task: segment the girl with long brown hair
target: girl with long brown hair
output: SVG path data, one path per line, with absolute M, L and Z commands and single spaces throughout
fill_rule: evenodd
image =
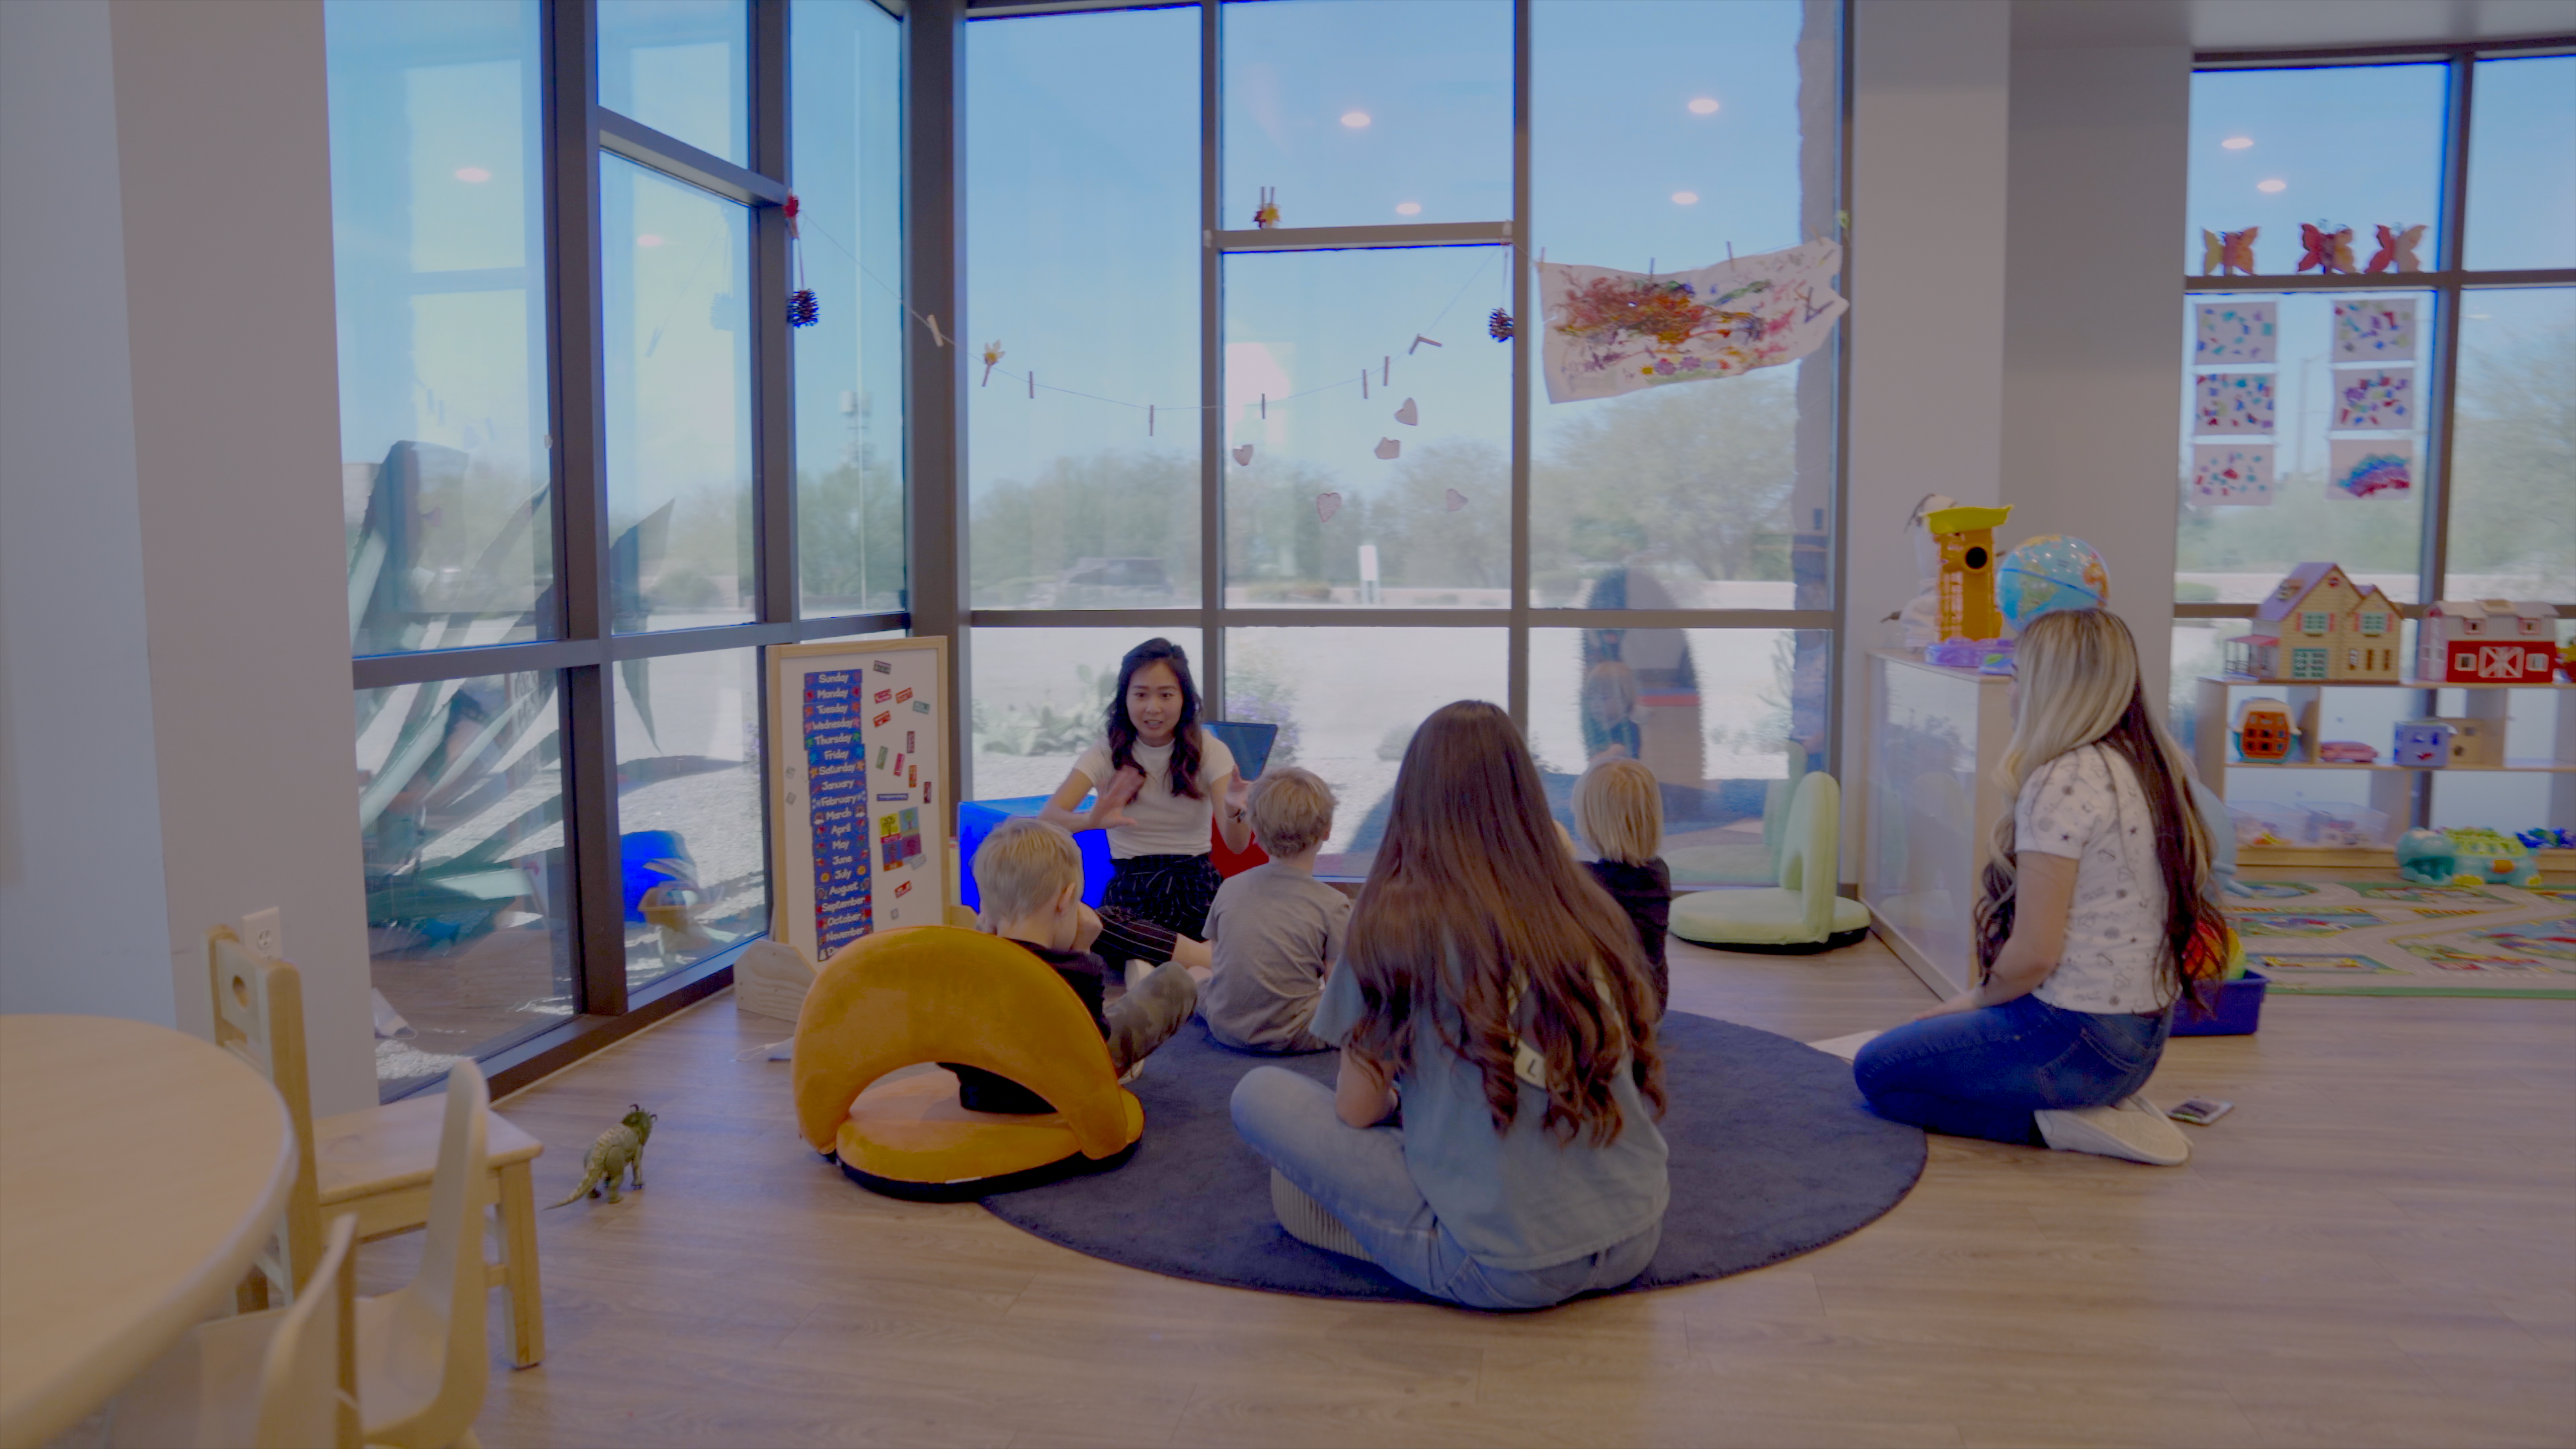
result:
M 1879 1114 L 1942 1132 L 2175 1165 L 2189 1156 L 2181 1135 L 2140 1092 L 2161 1056 L 2178 1002 L 2191 991 L 2193 967 L 2225 929 L 2208 895 L 2212 848 L 2181 753 L 2150 713 L 2129 628 L 2107 611 L 2079 610 L 2046 613 L 2026 625 L 2016 649 L 2014 734 L 1999 768 L 2015 809 L 1997 821 L 1976 912 L 1980 983 L 1865 1044 L 1854 1063 L 1857 1082 Z
M 1272 1066 L 1247 1072 L 1231 1098 L 1235 1123 L 1250 1145 L 1341 1230 L 1363 1256 L 1425 1294 L 1480 1308 L 1536 1308 L 1629 1282 L 1653 1256 L 1667 1199 L 1666 1146 L 1654 1122 L 1664 1103 L 1653 1028 L 1660 1007 L 1631 923 L 1567 851 L 1522 736 L 1496 705 L 1464 700 L 1438 710 L 1415 732 L 1395 784 L 1385 833 L 1310 1029 L 1343 1049 L 1335 1088 Z

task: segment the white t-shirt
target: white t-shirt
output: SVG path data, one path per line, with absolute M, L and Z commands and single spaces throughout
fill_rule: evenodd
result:
M 2041 1000 L 2063 1009 L 2102 1014 L 2152 1012 L 2168 1005 L 2157 970 L 2165 922 L 2166 894 L 2156 855 L 2153 819 L 2131 764 L 2114 752 L 2097 744 L 2072 749 L 2034 771 L 2021 788 L 2015 812 L 2015 852 L 2044 854 L 2077 860 L 2078 868 L 2059 966 L 2033 991 Z
M 1123 811 L 1135 824 L 1107 831 L 1113 859 L 1152 855 L 1208 854 L 1219 782 L 1235 774 L 1236 763 L 1225 745 L 1203 729 L 1198 732 L 1200 759 L 1195 779 L 1201 794 L 1196 798 L 1174 794 L 1170 786 L 1169 768 L 1173 745 L 1149 746 L 1139 741 L 1130 749 L 1134 763 L 1147 777 L 1136 798 Z M 1106 738 L 1098 740 L 1078 759 L 1073 769 L 1090 780 L 1097 791 L 1115 775 Z

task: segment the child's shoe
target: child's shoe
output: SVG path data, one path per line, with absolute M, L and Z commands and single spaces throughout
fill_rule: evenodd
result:
M 1282 1227 L 1290 1236 L 1308 1244 L 1344 1256 L 1369 1262 L 1368 1257 L 1348 1228 L 1325 1207 L 1274 1169 L 1270 1175 L 1271 1197 L 1275 1213 Z
M 2051 1149 L 2085 1152 L 2158 1166 L 2178 1166 L 2189 1160 L 2190 1144 L 2176 1126 L 2141 1093 L 2110 1106 L 2080 1109 L 2042 1109 L 2033 1114 L 2042 1137 Z

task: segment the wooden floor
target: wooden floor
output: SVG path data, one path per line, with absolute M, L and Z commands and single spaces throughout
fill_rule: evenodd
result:
M 479 1433 L 485 1445 L 800 1444 L 2568 1445 L 2576 1442 L 2576 1002 L 2277 998 L 2256 1037 L 2174 1041 L 2151 1088 L 2164 1103 L 2197 1093 L 2236 1101 L 2182 1170 L 1936 1138 L 1921 1185 L 1876 1225 L 1824 1250 L 1738 1278 L 1515 1317 L 1289 1298 L 1170 1280 L 1089 1259 L 1007 1227 L 977 1207 L 900 1204 L 861 1192 L 805 1150 L 791 1132 L 786 1065 L 733 1059 L 786 1027 L 737 1014 L 729 993 L 516 1096 L 503 1110 L 550 1145 L 537 1166 L 541 1204 L 568 1191 L 586 1142 L 635 1100 L 660 1113 L 641 1194 L 540 1213 L 550 1355 L 537 1370 L 495 1369 Z M 1931 997 L 1875 942 L 1821 959 L 1729 956 L 1674 944 L 1675 1006 L 1812 1039 L 1889 1024 Z M 363 1250 L 366 1290 L 400 1282 L 417 1256 L 417 1235 Z

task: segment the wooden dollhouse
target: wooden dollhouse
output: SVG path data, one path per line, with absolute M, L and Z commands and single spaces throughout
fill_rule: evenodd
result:
M 2550 604 L 2499 600 L 2443 600 L 2427 607 L 2418 633 L 2416 678 L 2434 682 L 2531 684 L 2549 682 L 2556 661 L 2555 608 Z
M 2256 611 L 2254 631 L 2226 642 L 2226 668 L 2229 675 L 2268 682 L 2395 681 L 2401 674 L 2400 611 L 2376 585 L 2357 585 L 2337 563 L 2303 562 L 2281 581 Z

